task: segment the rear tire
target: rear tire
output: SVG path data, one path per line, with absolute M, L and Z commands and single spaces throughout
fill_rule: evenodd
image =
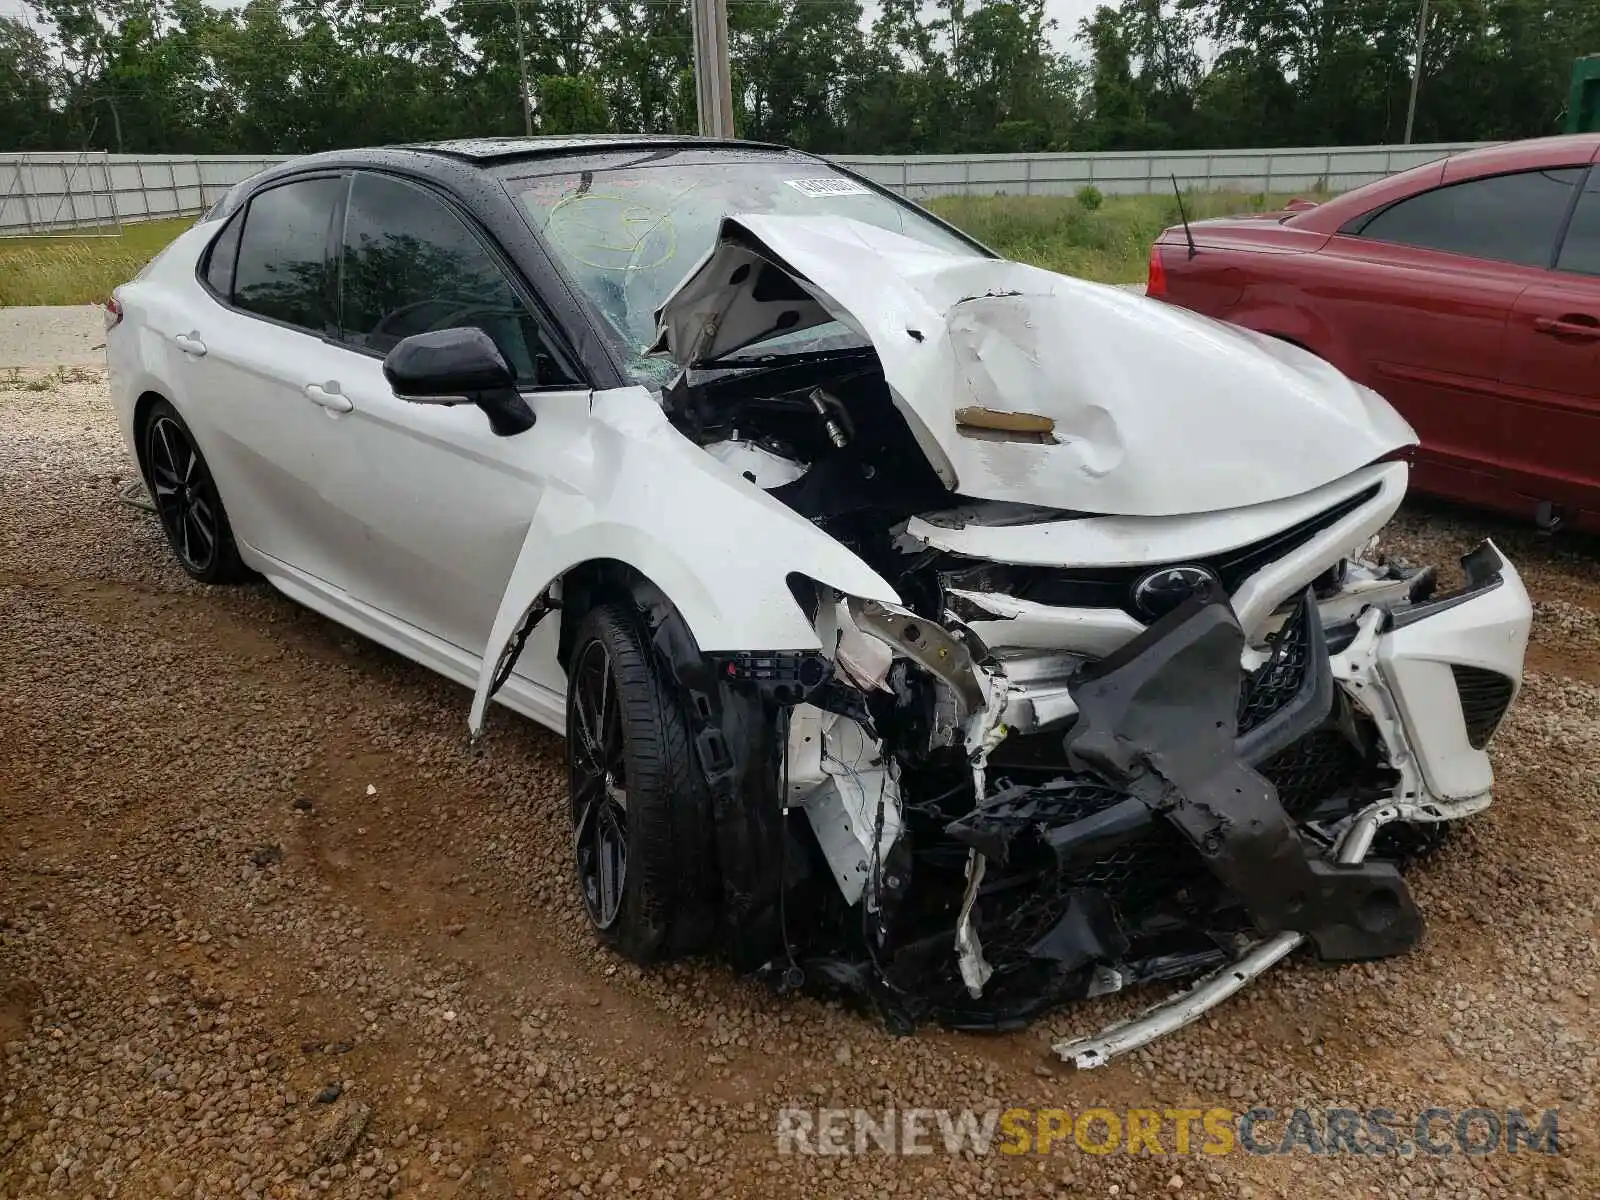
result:
M 151 406 L 139 434 L 140 462 L 156 513 L 179 565 L 193 578 L 206 584 L 231 584 L 246 581 L 251 575 L 240 559 L 231 526 L 212 475 L 187 424 L 169 402 L 160 399 Z
M 593 608 L 582 620 L 573 643 L 567 693 L 569 792 L 575 864 L 581 902 L 601 941 L 634 963 L 645 964 L 704 949 L 715 929 L 714 858 L 709 792 L 698 768 L 683 709 L 659 671 L 634 613 L 624 605 L 606 604 Z

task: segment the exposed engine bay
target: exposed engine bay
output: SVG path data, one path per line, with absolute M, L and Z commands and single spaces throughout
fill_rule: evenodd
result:
M 1039 528 L 1093 518 L 1013 503 L 963 500 L 946 489 L 918 450 L 869 349 L 682 376 L 663 396 L 669 419 L 711 455 L 845 544 L 898 589 L 903 606 L 856 600 L 794 573 L 790 587 L 817 629 L 823 652 L 738 655 L 711 665 L 723 699 L 711 709 L 746 709 L 721 746 L 745 783 L 716 806 L 723 862 L 753 866 L 736 890 L 744 955 L 789 986 L 822 984 L 870 998 L 900 1028 L 926 1017 L 969 1029 L 1011 1026 L 1062 1002 L 1229 966 L 1282 935 L 1308 940 L 1325 960 L 1367 959 L 1405 951 L 1422 935 L 1422 921 L 1398 867 L 1427 836 L 1391 834 L 1352 858 L 1347 841 L 1356 823 L 1400 799 L 1389 819 L 1430 823 L 1458 809 L 1425 803 L 1411 748 L 1361 692 L 1383 686 L 1369 660 L 1382 622 L 1438 606 L 1434 572 L 1369 558 L 1368 535 L 1322 556 L 1313 580 L 1282 597 L 1252 642 L 1229 601 L 1244 583 L 1376 503 L 1386 488 L 1372 481 L 1268 538 L 1190 563 L 1080 568 L 998 562 L 942 548 L 929 532 Z M 1487 544 L 1469 562 L 1468 595 L 1498 586 L 1502 564 Z M 1512 699 L 1510 679 L 1471 722 L 1480 747 Z M 991 421 L 969 433 L 998 440 L 1041 436 Z

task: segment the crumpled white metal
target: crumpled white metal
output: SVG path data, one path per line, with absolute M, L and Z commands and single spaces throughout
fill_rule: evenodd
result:
M 1415 433 L 1381 397 L 1297 347 L 1134 295 L 1026 265 L 948 252 L 855 220 L 834 216 L 746 215 L 725 217 L 716 246 L 658 309 L 657 348 L 688 367 L 744 347 L 777 330 L 789 334 L 837 319 L 875 349 L 890 391 L 933 467 L 951 489 L 965 496 L 1124 516 L 1190 515 L 1265 503 L 1311 491 L 1416 441 Z M 958 426 L 956 413 L 967 407 L 1042 415 L 1054 421 L 1054 441 L 999 436 Z M 778 288 L 767 278 L 774 270 L 788 287 Z

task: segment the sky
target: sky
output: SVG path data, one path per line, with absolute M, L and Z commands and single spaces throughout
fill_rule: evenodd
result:
M 1099 3 L 1115 4 L 1115 0 L 1046 0 L 1046 9 L 1050 17 L 1056 21 L 1058 26 L 1053 42 L 1059 50 L 1073 51 L 1071 44 L 1081 19 L 1090 15 Z M 22 0 L 0 0 L 0 14 L 16 16 L 23 12 Z M 863 6 L 869 18 L 876 5 L 870 0 L 863 0 Z M 231 4 L 224 0 L 222 7 L 242 7 L 243 0 Z M 512 1 L 507 0 L 508 12 Z

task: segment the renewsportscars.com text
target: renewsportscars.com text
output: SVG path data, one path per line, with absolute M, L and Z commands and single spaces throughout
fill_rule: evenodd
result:
M 789 1108 L 778 1110 L 775 1129 L 778 1153 L 817 1155 L 1048 1154 L 1065 1151 L 1093 1154 L 1220 1155 L 1243 1153 L 1262 1155 L 1481 1155 L 1525 1152 L 1559 1154 L 1558 1109 L 1536 1111 L 1430 1107 L 1408 1116 L 1386 1108 L 1270 1109 L 1133 1108 L 1119 1111 L 1095 1107 L 1078 1110 L 1059 1108 L 958 1109 L 914 1108 L 903 1109 Z

